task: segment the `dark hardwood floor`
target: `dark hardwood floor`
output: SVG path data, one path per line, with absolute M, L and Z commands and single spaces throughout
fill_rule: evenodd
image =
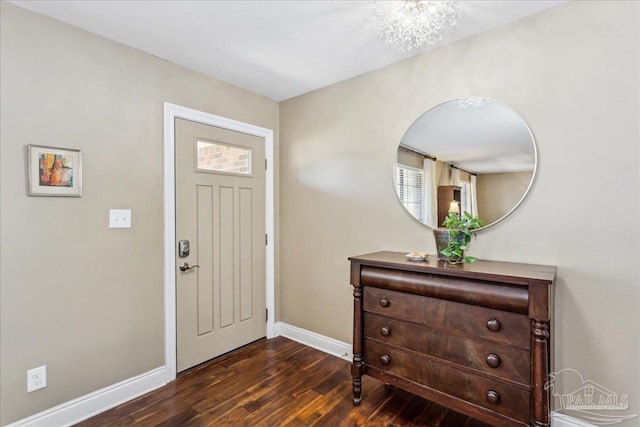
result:
M 363 378 L 363 399 L 360 406 L 353 406 L 351 385 L 350 364 L 346 361 L 282 337 L 269 340 L 261 340 L 184 372 L 172 383 L 82 422 L 76 425 L 84 427 L 108 426 L 302 426 L 404 426 L 459 427 L 488 427 L 487 425 L 400 390 L 386 387 L 378 381 L 367 376 Z

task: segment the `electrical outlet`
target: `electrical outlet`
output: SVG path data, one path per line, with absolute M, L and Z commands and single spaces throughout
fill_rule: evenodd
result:
M 27 371 L 27 393 L 46 387 L 47 383 L 46 378 L 46 365 L 41 366 Z

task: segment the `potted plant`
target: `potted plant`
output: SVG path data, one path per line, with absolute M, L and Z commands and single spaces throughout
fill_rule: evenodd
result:
M 444 243 L 447 245 L 442 249 L 439 245 L 439 258 L 453 264 L 465 262 L 469 263 L 473 262 L 477 259 L 472 256 L 464 256 L 464 252 L 468 249 L 469 244 L 471 240 L 476 234 L 473 230 L 477 229 L 484 226 L 484 222 L 477 217 L 465 211 L 462 215 L 458 215 L 452 212 L 449 213 L 443 223 L 447 230 L 439 230 L 441 235 L 440 240 L 440 244 Z M 446 231 L 446 241 L 442 239 L 442 231 Z M 438 235 L 436 232 L 436 240 L 438 245 Z

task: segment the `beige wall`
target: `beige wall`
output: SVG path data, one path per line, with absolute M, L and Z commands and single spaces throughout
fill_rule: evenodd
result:
M 278 103 L 53 20 L 29 12 L 2 1 L 1 6 L 1 228 L 1 422 L 5 424 L 163 365 L 164 361 L 163 274 L 163 102 L 169 102 L 277 130 Z M 25 145 L 40 144 L 82 149 L 84 158 L 84 194 L 82 198 L 27 197 Z M 46 363 L 48 387 L 33 393 L 26 394 L 26 370 Z M 108 230 L 108 208 L 132 209 L 132 228 L 128 230 Z
M 469 95 L 490 97 L 511 106 L 526 120 L 536 137 L 540 159 L 538 175 L 529 196 L 513 215 L 480 235 L 470 253 L 483 258 L 557 265 L 555 340 L 556 368 L 573 368 L 617 393 L 630 395 L 630 413 L 640 413 L 639 340 L 639 207 L 638 2 L 572 2 L 508 26 L 280 104 L 283 149 L 281 153 L 281 275 L 278 302 L 281 320 L 344 341 L 351 342 L 352 291 L 348 283 L 348 256 L 379 250 L 436 250 L 433 236 L 402 209 L 392 185 L 396 145 L 408 127 L 426 110 L 450 98 Z M 0 49 L 1 232 L 0 313 L 1 425 L 163 365 L 162 194 L 162 103 L 166 101 L 278 130 L 277 103 L 128 48 L 1 2 Z M 85 190 L 82 199 L 26 197 L 25 146 L 32 143 L 73 147 L 84 150 Z M 25 393 L 25 371 L 47 363 L 49 387 L 32 394 Z M 108 208 L 133 209 L 132 230 L 107 229 Z M 623 199 L 629 209 L 617 212 L 613 228 L 610 205 L 617 206 Z M 585 165 L 593 165 L 595 172 L 584 174 Z
M 630 395 L 630 413 L 640 413 L 639 340 L 639 174 L 639 2 L 580 2 L 568 3 L 498 29 L 281 103 L 281 320 L 350 343 L 352 338 L 352 289 L 349 285 L 348 256 L 380 250 L 415 251 L 436 249 L 432 233 L 405 214 L 393 191 L 392 174 L 397 145 L 406 130 L 424 111 L 451 98 L 473 95 L 491 98 L 509 105 L 525 119 L 536 137 L 540 158 L 537 178 L 527 199 L 509 218 L 481 233 L 471 246 L 471 254 L 487 259 L 557 265 L 554 353 L 557 368 L 572 368 L 617 393 Z M 611 211 L 623 201 L 625 209 Z
M 477 189 L 478 217 L 482 219 L 487 225 L 498 220 L 513 209 L 521 199 L 525 193 L 531 181 L 532 172 L 515 172 L 509 173 L 478 174 L 476 184 Z

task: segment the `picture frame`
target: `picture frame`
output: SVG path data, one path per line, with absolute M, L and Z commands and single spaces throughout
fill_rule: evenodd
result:
M 51 196 L 82 197 L 82 154 L 81 150 L 48 146 L 28 145 L 28 196 Z

